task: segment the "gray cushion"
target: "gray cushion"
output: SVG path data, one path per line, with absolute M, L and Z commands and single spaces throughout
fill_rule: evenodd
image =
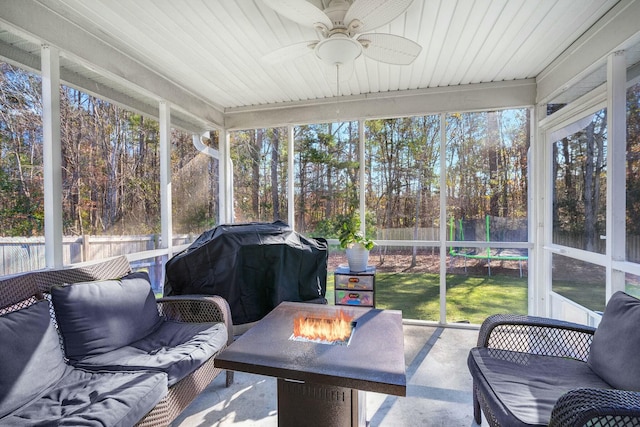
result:
M 618 389 L 640 391 L 640 300 L 620 291 L 613 294 L 607 305 L 599 325 L 595 333 L 591 347 L 588 362 L 590 368 L 612 386 Z
M 593 388 L 612 388 L 590 370 L 585 362 L 573 359 L 539 355 L 487 348 L 473 348 L 469 354 L 468 363 L 471 372 L 477 372 L 514 418 L 509 422 L 509 426 L 546 426 L 549 422 L 553 407 L 560 396 L 573 389 L 582 387 Z
M 68 373 L 56 385 L 22 408 L 0 420 L 0 425 L 13 426 L 94 426 L 131 427 L 147 414 L 167 394 L 167 384 L 166 375 L 161 373 L 137 372 L 94 372 L 68 367 Z
M 174 321 L 165 321 L 156 331 L 139 341 L 132 344 L 105 354 L 89 357 L 79 361 L 76 365 L 89 369 L 146 369 L 159 370 L 168 374 L 168 381 L 171 386 L 192 372 L 217 353 L 226 345 L 227 337 L 226 326 L 222 323 L 186 323 Z
M 128 275 L 118 280 L 83 282 L 52 287 L 51 294 L 57 320 L 63 337 L 66 355 L 73 362 L 88 356 L 101 354 L 130 344 L 141 339 L 156 329 L 161 321 L 147 273 L 141 272 Z
M 0 417 L 4 416 L 35 397 L 45 389 L 49 388 L 64 376 L 66 368 L 57 333 L 51 321 L 48 301 L 41 301 L 27 308 L 10 313 L 0 317 Z

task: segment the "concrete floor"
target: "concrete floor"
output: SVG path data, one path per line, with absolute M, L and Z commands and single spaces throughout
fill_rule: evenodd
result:
M 476 426 L 473 420 L 472 395 L 472 381 L 466 365 L 468 350 L 476 344 L 478 330 L 449 328 L 404 324 L 404 339 L 407 386 L 407 397 L 399 397 L 369 392 L 366 393 L 366 419 L 370 427 L 434 426 L 465 427 Z M 277 426 L 277 410 L 276 379 L 263 376 L 236 372 L 234 384 L 230 388 L 225 388 L 225 374 L 219 375 L 203 393 L 172 423 L 172 427 L 240 426 L 272 427 Z

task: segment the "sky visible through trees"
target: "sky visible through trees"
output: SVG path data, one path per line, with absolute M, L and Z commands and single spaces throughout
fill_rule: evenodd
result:
M 521 220 L 526 228 L 527 202 L 527 152 L 529 144 L 529 115 L 527 109 L 476 113 L 456 113 L 446 115 L 447 131 L 446 159 L 448 215 L 471 221 L 485 221 L 486 215 Z M 440 215 L 441 134 L 439 115 L 365 121 L 365 195 L 368 227 L 372 233 L 385 229 L 408 229 L 438 227 Z M 359 203 L 358 121 L 299 126 L 295 128 L 295 146 L 294 159 L 296 228 L 302 232 L 333 237 L 342 219 L 356 211 Z M 287 152 L 281 148 L 286 146 L 286 128 L 234 132 L 231 139 L 237 217 L 245 221 L 267 221 L 286 218 L 286 210 L 281 209 L 286 203 Z M 273 206 L 281 207 L 276 215 Z M 279 147 L 277 158 L 273 149 Z
M 445 191 L 447 211 L 443 218 L 465 221 L 470 227 L 484 223 L 487 216 L 510 221 L 509 229 L 525 229 L 524 234 L 503 238 L 518 241 L 526 240 L 530 130 L 530 110 L 522 109 L 477 112 L 449 112 L 445 117 L 444 143 L 439 114 L 364 121 L 366 230 L 377 239 L 390 230 L 398 231 L 395 238 L 413 239 L 420 230 L 438 228 L 440 219 L 440 193 Z M 160 232 L 159 145 L 158 122 L 63 85 L 61 93 L 63 176 L 63 223 L 65 235 L 100 234 L 146 234 Z M 315 236 L 335 237 L 338 224 L 357 209 L 359 202 L 359 122 L 308 124 L 294 127 L 294 153 L 288 153 L 286 127 L 231 132 L 235 222 L 287 220 L 289 204 L 294 204 L 296 230 Z M 43 236 L 42 111 L 39 76 L 0 62 L 0 235 L 5 236 Z M 606 197 L 606 109 L 592 114 L 584 127 L 553 142 L 554 220 L 554 232 L 580 235 L 579 247 L 600 252 L 605 227 Z M 173 129 L 171 139 L 174 233 L 197 233 L 217 225 L 218 162 L 196 151 L 190 134 Z M 628 89 L 627 198 L 627 234 L 640 235 L 638 216 L 640 201 L 640 86 Z M 293 155 L 293 183 L 288 183 L 288 157 Z M 287 186 L 293 185 L 295 199 L 287 200 Z M 218 136 L 214 131 L 208 144 L 216 147 Z M 441 176 L 445 171 L 445 188 L 441 188 Z M 464 236 L 468 240 L 484 236 Z

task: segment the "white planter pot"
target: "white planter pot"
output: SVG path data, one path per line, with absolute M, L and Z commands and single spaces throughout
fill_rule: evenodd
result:
M 367 265 L 368 265 L 369 251 L 361 245 L 358 244 L 351 248 L 346 248 L 346 254 L 349 267 L 350 271 L 355 272 L 361 272 L 366 271 Z

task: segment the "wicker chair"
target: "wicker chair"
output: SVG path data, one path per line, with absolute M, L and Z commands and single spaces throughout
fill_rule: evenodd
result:
M 473 380 L 474 417 L 477 424 L 481 423 L 481 409 L 491 426 L 515 426 L 538 425 L 563 426 L 640 426 L 640 392 L 617 390 L 609 386 L 605 388 L 579 388 L 567 391 L 556 400 L 548 420 L 541 423 L 527 423 L 516 417 L 509 406 L 497 396 L 487 377 L 486 365 L 482 365 L 472 354 L 480 349 L 494 349 L 492 357 L 501 358 L 514 366 L 528 366 L 539 361 L 536 356 L 554 356 L 559 360 L 587 362 L 596 329 L 582 325 L 540 317 L 509 315 L 495 315 L 486 319 L 480 329 L 477 347 L 469 354 L 468 364 Z M 549 384 L 553 384 L 554 370 L 549 370 L 548 375 Z M 523 400 L 531 396 L 523 396 Z
M 98 262 L 85 264 L 68 268 L 42 270 L 0 278 L 0 314 L 26 307 L 47 295 L 54 284 L 71 283 L 118 278 L 132 272 L 127 258 L 122 256 Z M 143 426 L 166 426 L 180 414 L 209 384 L 222 371 L 214 366 L 214 358 L 212 357 L 195 371 L 172 386 L 163 400 L 136 425 Z M 224 299 L 216 296 L 180 296 L 157 299 L 159 312 L 168 318 L 188 322 L 224 322 L 228 331 L 227 345 L 233 341 L 231 316 L 228 304 Z M 227 386 L 233 381 L 232 372 L 227 372 Z

